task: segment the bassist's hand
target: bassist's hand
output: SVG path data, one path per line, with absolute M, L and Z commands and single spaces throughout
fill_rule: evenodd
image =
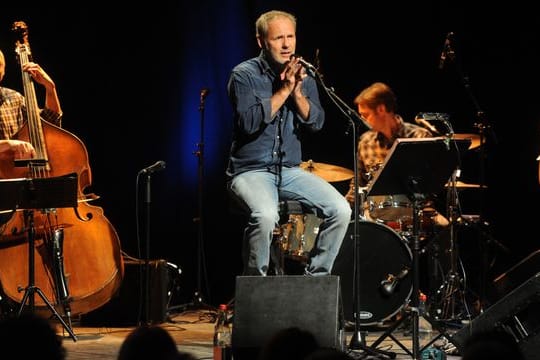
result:
M 25 141 L 12 139 L 2 139 L 0 142 L 0 160 L 4 160 L 27 159 L 32 158 L 36 156 L 35 150 L 31 143 Z
M 41 67 L 39 64 L 33 62 L 29 62 L 23 65 L 23 71 L 29 73 L 34 80 L 38 83 L 42 85 L 47 89 L 56 87 L 52 79 Z

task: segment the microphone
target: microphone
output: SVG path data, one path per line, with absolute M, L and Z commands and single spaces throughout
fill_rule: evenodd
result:
M 453 127 L 449 121 L 450 115 L 446 113 L 430 112 L 422 112 L 418 113 L 415 119 L 416 123 L 422 126 L 427 128 L 435 134 L 437 135 L 441 135 L 441 131 L 439 131 L 432 125 L 431 125 L 430 121 L 438 121 L 443 123 L 446 128 L 445 135 L 448 136 L 454 133 Z
M 156 171 L 158 171 L 163 170 L 166 166 L 166 165 L 165 161 L 160 160 L 155 163 L 145 168 L 140 171 L 140 174 L 147 174 L 149 175 Z
M 201 88 L 200 94 L 201 100 L 205 99 L 208 95 L 210 91 L 208 88 L 203 88 L 202 90 Z
M 433 133 L 433 134 L 440 135 L 439 131 L 431 124 L 425 119 L 422 117 L 418 115 L 415 118 L 415 122 L 419 125 L 427 129 Z
M 292 57 L 299 59 L 299 63 L 302 64 L 303 67 L 306 68 L 308 74 L 314 77 L 317 72 L 317 68 L 316 67 L 305 60 L 299 55 L 295 54 L 291 55 L 291 58 L 294 58 Z
M 201 111 L 201 113 L 204 109 L 205 98 L 207 97 L 210 91 L 208 88 L 202 88 L 200 92 L 200 98 L 199 111 Z
M 388 295 L 392 295 L 399 281 L 406 277 L 409 273 L 409 269 L 410 268 L 406 267 L 402 269 L 398 275 L 389 274 L 386 280 L 381 281 L 380 286 L 384 294 Z
M 447 33 L 443 47 L 440 57 L 438 69 L 443 69 L 447 56 L 448 56 L 452 57 L 453 53 L 452 49 L 451 48 L 451 41 L 454 34 L 453 32 L 448 32 L 450 33 Z

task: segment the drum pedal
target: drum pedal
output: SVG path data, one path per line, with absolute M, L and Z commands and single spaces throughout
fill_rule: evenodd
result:
M 421 359 L 424 360 L 445 360 L 447 357 L 445 352 L 436 348 L 432 347 L 429 347 L 421 352 Z

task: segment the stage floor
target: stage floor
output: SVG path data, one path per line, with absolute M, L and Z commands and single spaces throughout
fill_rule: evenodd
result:
M 72 326 L 73 331 L 77 338 L 76 342 L 59 323 L 58 326 L 59 334 L 63 334 L 63 344 L 67 351 L 67 360 L 79 360 L 93 358 L 99 358 L 105 360 L 112 360 L 117 358 L 119 349 L 124 339 L 135 326 L 125 327 L 90 327 L 82 326 L 74 322 Z M 175 340 L 179 349 L 191 353 L 198 359 L 213 359 L 212 341 L 214 316 L 212 312 L 201 310 L 194 310 L 172 315 L 167 322 L 164 322 L 158 325 L 168 330 Z M 412 353 L 412 335 L 404 333 L 403 329 L 398 328 L 391 333 L 391 337 L 385 337 L 378 348 L 395 353 L 397 359 L 412 359 L 411 354 L 401 347 L 398 342 Z M 385 332 L 368 330 L 365 334 L 366 344 L 369 346 L 380 338 Z M 428 342 L 439 334 L 434 330 L 429 334 L 420 334 L 419 343 L 421 351 Z M 350 348 L 350 338 L 354 332 L 345 331 L 347 348 Z M 351 349 L 353 358 L 361 358 L 365 353 Z M 448 360 L 461 359 L 457 355 L 447 355 Z M 436 344 L 444 343 L 447 339 L 443 336 L 437 340 Z M 374 357 L 362 357 L 365 359 Z

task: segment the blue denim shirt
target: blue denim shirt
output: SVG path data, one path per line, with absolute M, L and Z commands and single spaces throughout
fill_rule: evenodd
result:
M 229 78 L 227 89 L 229 97 L 233 107 L 233 135 L 228 166 L 226 171 L 227 175 L 232 176 L 249 170 L 264 169 L 277 173 L 283 167 L 289 167 L 298 166 L 302 160 L 301 138 L 303 131 L 317 131 L 322 128 L 325 118 L 325 114 L 320 102 L 316 80 L 309 76 L 302 81 L 302 91 L 310 104 L 309 116 L 306 122 L 297 113 L 293 100 L 289 99 L 276 114 L 274 118 L 271 118 L 271 96 L 280 87 L 280 79 L 271 68 L 261 52 L 259 56 L 245 61 L 234 67 Z

